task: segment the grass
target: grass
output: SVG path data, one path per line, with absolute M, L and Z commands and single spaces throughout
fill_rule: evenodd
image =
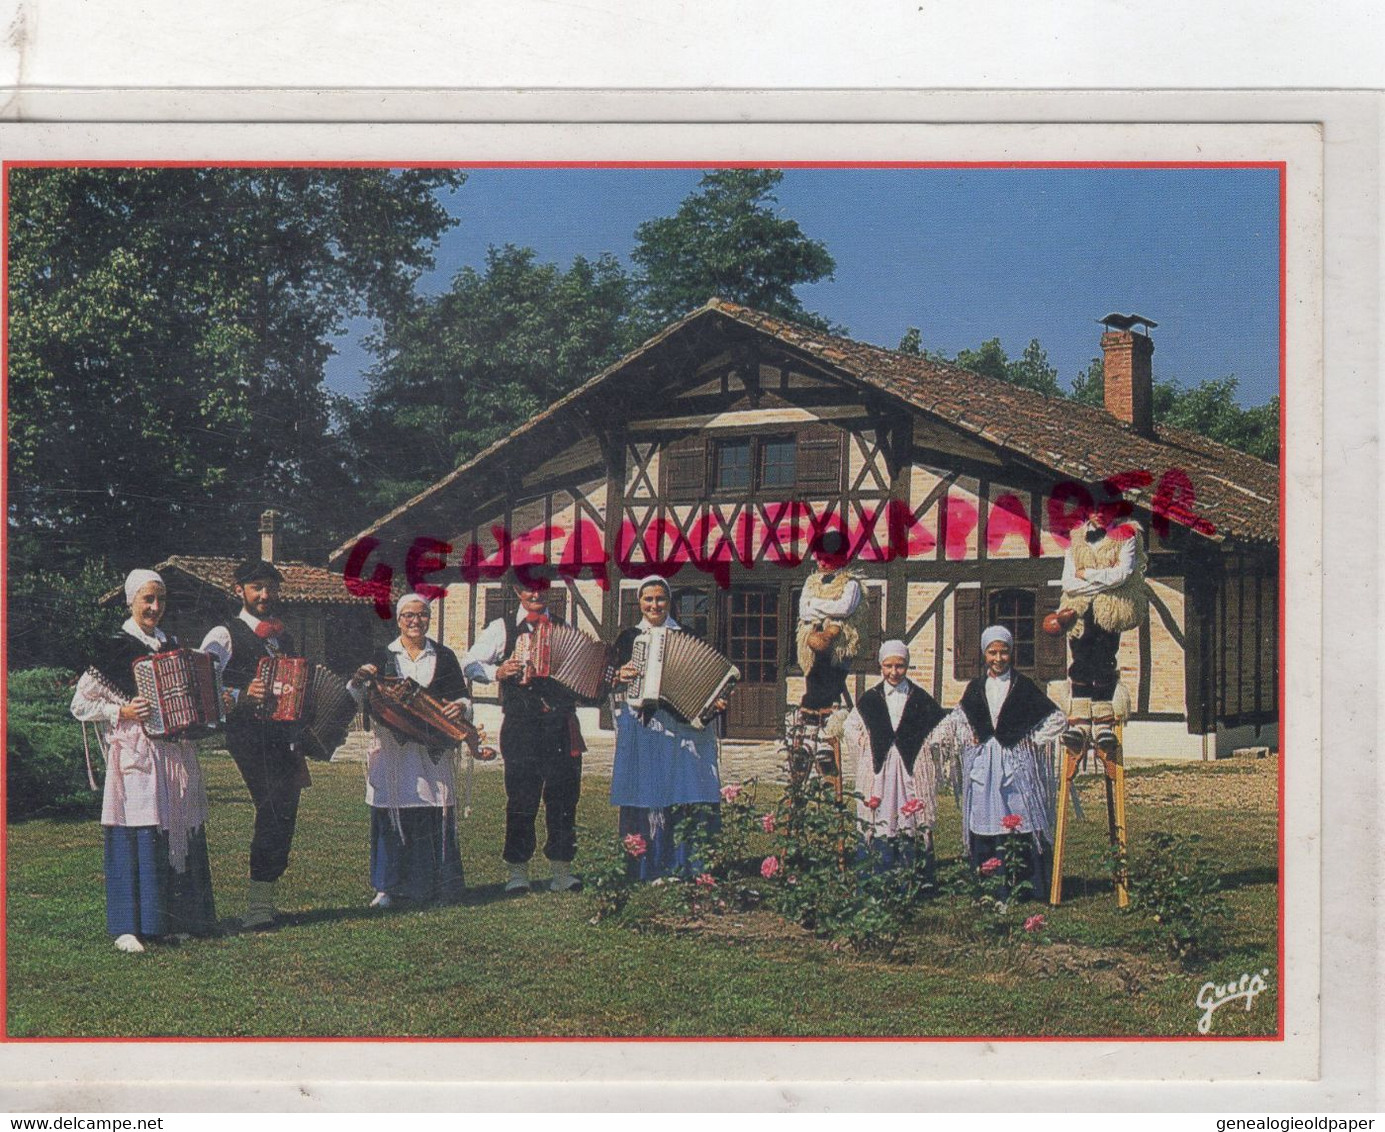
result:
M 593 924 L 590 895 L 538 893 L 519 899 L 503 898 L 502 834 L 504 799 L 500 774 L 478 773 L 474 813 L 460 833 L 469 899 L 457 908 L 368 912 L 367 821 L 360 765 L 314 765 L 315 786 L 304 795 L 292 863 L 279 891 L 289 922 L 278 931 L 155 947 L 136 957 L 116 953 L 105 936 L 100 827 L 93 821 L 31 820 L 8 828 L 7 1034 L 16 1037 L 224 1037 L 975 1036 L 1196 1036 L 1200 985 L 1270 968 L 1269 988 L 1248 1012 L 1236 1003 L 1215 1014 L 1212 1035 L 1273 1035 L 1277 1023 L 1276 815 L 1273 811 L 1132 804 L 1129 817 L 1136 853 L 1142 828 L 1197 834 L 1219 865 L 1234 917 L 1226 953 L 1208 969 L 1188 971 L 1169 964 L 1137 918 L 1118 913 L 1103 866 L 1104 805 L 1095 781 L 1083 788 L 1087 819 L 1071 830 L 1064 904 L 1048 909 L 1049 943 L 988 944 L 972 927 L 967 909 L 943 901 L 927 906 L 906 942 L 902 962 L 849 955 L 795 931 L 737 933 L 735 915 L 715 933 Z M 243 908 L 245 865 L 253 812 L 234 766 L 222 750 L 204 753 L 211 806 L 209 837 L 219 914 L 228 921 Z M 585 779 L 579 817 L 586 841 L 615 834 L 605 780 Z M 960 851 L 958 816 L 950 799 L 941 799 L 938 841 L 943 858 Z M 1179 772 L 1217 777 L 1232 771 L 1215 765 Z

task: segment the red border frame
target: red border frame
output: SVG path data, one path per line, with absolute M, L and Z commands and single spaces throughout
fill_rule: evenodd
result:
M 1278 962 L 1277 1033 L 1272 1035 L 1028 1036 L 765 1036 L 486 1037 L 14 1037 L 8 1033 L 8 963 L 0 964 L 0 1044 L 131 1042 L 144 1043 L 521 1043 L 602 1043 L 643 1042 L 677 1043 L 1004 1042 L 1060 1042 L 1065 1043 L 1272 1042 L 1285 1040 L 1286 997 L 1285 946 L 1285 691 L 1286 597 L 1287 313 L 1287 161 L 726 161 L 373 161 L 41 160 L 0 160 L 0 348 L 0 431 L 8 438 L 9 291 L 8 256 L 9 170 L 21 168 L 163 168 L 540 169 L 705 169 L 728 168 L 816 169 L 1040 169 L 1044 170 L 1273 169 L 1279 172 L 1279 479 L 1278 698 L 1279 703 L 1278 834 Z M 0 956 L 7 952 L 8 872 L 8 819 L 0 812 L 0 923 Z M 0 728 L 7 722 L 8 634 L 0 647 Z M 0 504 L 8 514 L 8 460 L 0 473 Z M 0 622 L 8 627 L 8 584 L 0 594 Z M 8 578 L 8 526 L 0 535 L 0 549 Z M 0 752 L 0 773 L 7 769 L 7 750 Z

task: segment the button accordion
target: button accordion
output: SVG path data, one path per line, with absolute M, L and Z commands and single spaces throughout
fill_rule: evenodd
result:
M 715 714 L 713 706 L 717 700 L 726 697 L 740 677 L 740 671 L 725 657 L 699 639 L 685 632 L 664 627 L 655 627 L 635 638 L 631 661 L 639 672 L 626 688 L 625 701 L 635 709 L 662 705 L 694 727 L 702 727 Z
M 344 680 L 323 666 L 298 657 L 264 657 L 257 662 L 256 675 L 266 686 L 266 697 L 254 714 L 261 720 L 299 725 L 297 740 L 302 754 L 317 761 L 330 761 L 334 752 L 344 742 L 357 709 Z
M 543 621 L 538 623 L 530 633 L 518 636 L 512 658 L 524 666 L 519 682 L 525 685 L 538 678 L 552 679 L 579 699 L 594 703 L 601 699 L 609 688 L 614 669 L 614 650 L 575 627 Z
M 141 657 L 131 662 L 137 695 L 150 703 L 151 715 L 141 726 L 149 737 L 164 739 L 200 737 L 225 720 L 220 672 L 210 654 L 195 650 L 178 648 Z
M 373 717 L 390 728 L 404 740 L 419 742 L 433 752 L 464 743 L 474 757 L 479 755 L 480 740 L 477 730 L 466 720 L 449 718 L 443 711 L 443 703 L 409 677 L 376 677 L 371 679 L 368 688 L 368 704 Z

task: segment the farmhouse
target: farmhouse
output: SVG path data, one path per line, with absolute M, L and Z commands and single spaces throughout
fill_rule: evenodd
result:
M 550 562 L 563 578 L 555 606 L 575 624 L 607 639 L 636 619 L 635 582 L 653 571 L 671 578 L 675 618 L 725 651 L 744 673 L 728 718 L 728 738 L 770 738 L 803 689 L 792 646 L 798 591 L 811 568 L 806 549 L 816 532 L 845 530 L 866 583 L 876 635 L 910 641 L 913 678 L 950 706 L 979 667 L 978 637 L 985 623 L 1005 623 L 1015 635 L 1017 667 L 1061 692 L 1067 642 L 1038 631 L 1043 616 L 1057 606 L 1066 535 L 1093 505 L 1128 505 L 1148 539 L 1151 618 L 1145 629 L 1126 634 L 1119 662 L 1133 712 L 1125 743 L 1132 753 L 1196 759 L 1249 740 L 1278 742 L 1279 469 L 1195 434 L 1152 424 L 1152 337 L 1129 329 L 1102 334 L 1107 381 L 1104 410 L 1049 398 L 931 360 L 836 337 L 715 298 L 338 548 L 331 559 L 355 594 L 376 597 L 382 612 L 404 581 L 435 599 L 433 630 L 460 652 L 511 600 L 502 576 L 510 566 Z M 869 684 L 874 641 L 854 680 L 857 693 Z

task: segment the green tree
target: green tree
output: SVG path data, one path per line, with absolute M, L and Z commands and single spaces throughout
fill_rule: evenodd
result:
M 431 264 L 433 243 L 451 223 L 437 190 L 462 184 L 462 175 L 448 172 L 287 169 L 22 168 L 9 173 L 9 521 L 12 574 L 40 568 L 68 572 L 88 558 L 106 556 L 116 571 L 175 552 L 240 551 L 262 507 L 279 506 L 325 547 L 356 515 L 343 484 L 342 449 L 329 432 L 329 403 L 321 382 L 333 337 L 353 315 L 383 316 L 410 300 L 416 278 Z
M 833 329 L 826 321 L 804 308 L 793 288 L 831 278 L 836 264 L 823 242 L 806 237 L 797 222 L 780 215 L 773 190 L 784 179 L 781 170 L 719 170 L 702 176 L 698 190 L 686 197 L 674 216 L 646 221 L 636 228 L 637 245 L 630 256 L 637 267 L 638 299 L 647 329 L 653 330 L 692 311 L 716 296 L 824 330 Z
M 1002 381 L 1009 381 L 1009 359 L 998 338 L 993 338 L 983 342 L 977 350 L 966 349 L 959 351 L 953 361 L 956 366 L 987 377 Z
M 369 376 L 369 387 L 362 406 L 347 413 L 347 430 L 366 481 L 364 488 L 372 513 L 407 499 L 607 366 L 633 345 L 631 281 L 614 257 L 576 258 L 568 270 L 536 262 L 534 250 L 509 246 L 489 249 L 483 273 L 467 267 L 458 272 L 446 294 L 418 301 L 387 324 L 376 346 L 381 359 Z
M 909 327 L 896 348 L 898 352 L 915 356 L 922 356 L 923 352 L 921 340 L 921 333 L 918 327 Z
M 1057 370 L 1049 364 L 1047 354 L 1037 339 L 1032 339 L 1019 359 L 1009 362 L 1006 368 L 1006 379 L 1013 384 L 1053 397 L 1061 396 L 1062 392 L 1058 382 Z
M 1080 403 L 1096 407 L 1104 407 L 1104 360 L 1099 357 L 1091 359 L 1087 369 L 1074 378 L 1068 395 L 1071 399 Z

